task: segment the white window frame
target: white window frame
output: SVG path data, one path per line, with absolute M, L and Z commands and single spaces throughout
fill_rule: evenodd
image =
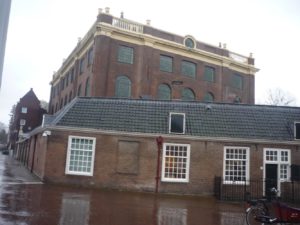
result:
M 169 117 L 169 133 L 174 134 L 185 134 L 186 120 L 185 113 L 180 113 L 170 112 Z M 171 129 L 172 115 L 183 115 L 183 131 L 182 133 L 176 132 L 172 132 Z
M 249 147 L 239 146 L 224 146 L 223 157 L 223 184 L 241 184 L 239 185 L 249 184 L 250 165 L 250 149 Z M 228 149 L 239 149 L 246 150 L 246 160 L 245 158 L 246 164 L 246 169 L 245 173 L 246 179 L 245 181 L 237 181 L 225 180 L 226 168 L 226 160 L 235 160 L 242 161 L 244 160 L 234 159 L 227 159 L 226 150 Z
M 274 164 L 278 165 L 278 170 L 277 172 L 278 176 L 277 178 L 278 182 L 290 181 L 291 172 L 290 168 L 291 164 L 291 153 L 290 149 L 269 148 L 264 148 L 264 153 L 263 157 L 264 163 L 264 168 L 266 168 L 265 165 L 268 164 Z M 266 155 L 267 157 L 267 151 L 270 151 L 277 152 L 277 160 L 267 160 Z M 286 179 L 280 178 L 282 177 L 281 170 L 281 165 L 287 165 L 287 177 Z M 282 160 L 281 155 L 282 152 L 286 152 L 288 153 L 287 157 L 288 157 L 286 161 L 284 160 Z M 264 180 L 265 178 L 265 169 L 264 171 Z M 278 187 L 280 186 L 279 184 Z
M 26 114 L 27 114 L 28 109 L 26 108 L 28 107 L 22 107 L 21 109 L 21 113 Z
M 26 120 L 24 119 L 20 119 L 20 126 L 25 126 L 26 124 Z
M 71 175 L 76 175 L 89 176 L 93 176 L 94 169 L 95 151 L 96 142 L 96 138 L 92 137 L 76 136 L 69 136 L 68 139 L 68 145 L 66 162 L 65 173 Z M 91 140 L 93 141 L 92 148 L 92 154 L 91 167 L 91 171 L 89 172 L 85 172 L 71 171 L 69 166 L 70 166 L 71 153 L 71 149 L 72 139 L 78 139 Z
M 170 143 L 163 143 L 163 153 L 162 164 L 161 177 L 161 181 L 166 182 L 171 182 L 184 183 L 188 183 L 189 181 L 190 160 L 190 144 L 186 144 Z M 187 154 L 186 155 L 186 165 L 185 169 L 186 171 L 185 175 L 186 174 L 185 178 L 170 178 L 165 176 L 166 156 L 166 148 L 167 146 L 182 147 L 186 147 Z

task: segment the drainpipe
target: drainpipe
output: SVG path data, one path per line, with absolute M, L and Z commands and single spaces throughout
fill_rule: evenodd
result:
M 158 189 L 160 177 L 160 162 L 162 146 L 163 142 L 163 138 L 160 136 L 156 138 L 157 146 L 157 163 L 156 178 L 156 182 L 155 193 L 158 193 Z
M 34 164 L 35 156 L 36 147 L 37 141 L 37 135 L 35 135 L 34 138 L 34 146 L 32 158 L 32 162 L 30 172 L 33 173 Z

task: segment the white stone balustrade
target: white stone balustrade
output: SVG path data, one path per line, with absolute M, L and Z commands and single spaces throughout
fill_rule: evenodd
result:
M 244 63 L 248 63 L 248 57 L 246 57 L 242 55 L 235 53 L 230 52 L 229 55 L 230 58 L 238 62 Z
M 123 19 L 117 18 L 113 18 L 113 20 L 112 25 L 121 29 L 127 30 L 133 32 L 139 33 L 143 33 L 143 25 L 136 23 Z

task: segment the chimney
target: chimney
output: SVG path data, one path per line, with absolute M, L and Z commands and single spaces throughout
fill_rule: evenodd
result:
M 147 19 L 146 21 L 146 25 L 151 26 L 151 20 Z
M 108 7 L 105 8 L 105 13 L 108 14 L 109 14 L 110 8 Z
M 121 12 L 120 18 L 123 19 L 124 17 L 124 12 Z
M 98 8 L 98 14 L 101 14 L 102 12 L 102 8 Z

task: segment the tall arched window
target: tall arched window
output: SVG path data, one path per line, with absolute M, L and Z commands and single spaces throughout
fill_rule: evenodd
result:
M 81 94 L 81 84 L 80 84 L 77 91 L 77 96 L 79 96 L 80 98 Z
M 85 88 L 85 96 L 89 97 L 90 95 L 90 78 L 87 78 Z
M 207 102 L 213 102 L 214 101 L 214 97 L 212 93 L 208 92 L 207 92 L 204 97 L 204 101 Z
M 115 90 L 115 96 L 121 98 L 130 98 L 131 96 L 131 82 L 129 78 L 125 76 L 122 75 L 122 76 L 117 77 L 116 81 Z
M 171 89 L 169 85 L 165 84 L 160 84 L 162 85 L 159 85 L 158 89 L 158 93 L 157 95 L 159 100 L 171 100 Z
M 192 90 L 189 88 L 184 88 L 182 91 L 182 100 L 186 100 L 191 101 L 195 100 L 195 95 L 193 91 L 194 90 Z

